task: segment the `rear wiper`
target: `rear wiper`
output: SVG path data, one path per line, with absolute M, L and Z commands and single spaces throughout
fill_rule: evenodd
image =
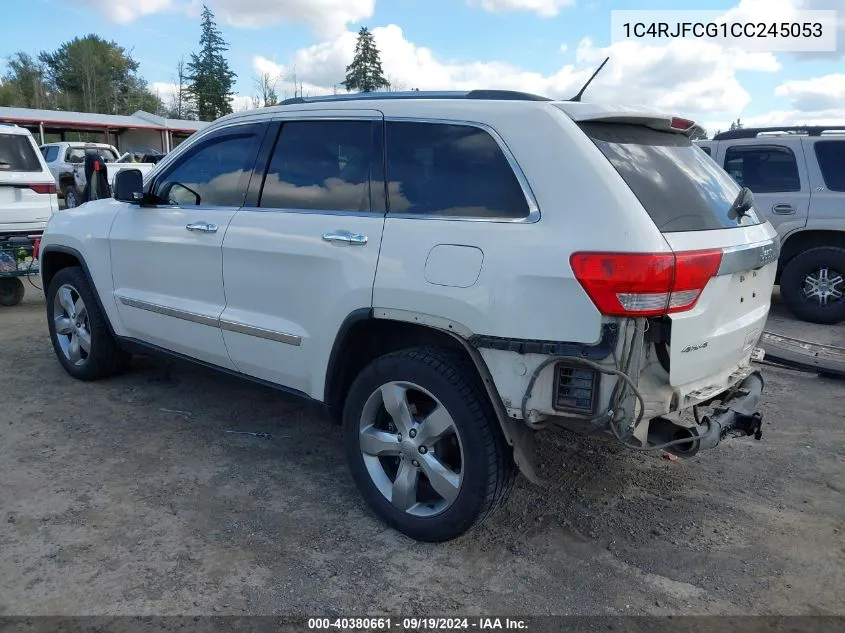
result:
M 728 211 L 728 215 L 729 219 L 740 219 L 746 215 L 749 210 L 753 207 L 753 192 L 747 187 L 743 186 Z

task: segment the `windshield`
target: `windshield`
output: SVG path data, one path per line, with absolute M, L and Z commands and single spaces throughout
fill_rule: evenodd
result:
M 682 134 L 658 131 L 641 125 L 614 123 L 584 123 L 579 126 L 592 140 L 614 167 L 639 200 L 658 228 L 663 232 L 680 232 L 731 228 L 761 224 L 753 207 L 745 214 L 728 213 L 740 192 L 740 186 L 703 151 Z

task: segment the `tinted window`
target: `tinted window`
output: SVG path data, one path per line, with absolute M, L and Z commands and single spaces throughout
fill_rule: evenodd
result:
M 815 143 L 815 151 L 820 168 L 827 188 L 833 191 L 845 191 L 845 141 L 820 141 Z
M 706 154 L 711 155 L 711 148 L 708 146 L 702 146 L 700 147 Z
M 386 128 L 388 194 L 391 213 L 492 218 L 522 218 L 530 214 L 525 195 L 515 175 L 497 142 L 484 130 L 472 126 L 430 123 L 402 122 L 388 122 Z
M 86 152 L 86 148 L 70 148 L 67 152 L 65 162 L 76 163 L 84 163 Z M 96 152 L 104 158 L 105 162 L 112 162 L 116 161 L 117 157 L 111 149 L 105 148 L 91 147 L 90 150 Z
M 664 232 L 676 232 L 732 228 L 760 223 L 753 211 L 739 217 L 729 217 L 729 211 L 741 188 L 709 157 L 702 153 L 685 135 L 655 130 L 644 126 L 618 123 L 585 123 L 580 126 L 607 158 L 636 196 L 659 229 Z
M 42 150 L 46 162 L 53 162 L 57 159 L 59 150 L 58 146 L 48 146 Z
M 243 201 L 256 156 L 256 142 L 260 126 L 248 125 L 222 131 L 211 138 L 201 141 L 177 161 L 155 185 L 155 194 L 161 200 L 180 205 L 241 206 Z
M 725 160 L 725 169 L 740 185 L 745 186 L 757 193 L 788 192 L 800 191 L 801 187 L 797 164 L 794 154 L 789 148 L 776 146 L 763 147 L 738 145 L 727 149 Z
M 0 172 L 40 172 L 42 168 L 35 149 L 28 136 L 0 134 Z
M 348 211 L 371 211 L 370 178 L 373 161 L 373 124 L 368 121 L 296 121 L 283 124 L 268 167 L 259 203 L 259 207 L 298 209 Z

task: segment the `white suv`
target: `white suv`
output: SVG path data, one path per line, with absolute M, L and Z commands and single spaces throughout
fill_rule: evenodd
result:
M 58 202 L 55 182 L 31 134 L 27 129 L 13 125 L 0 124 L 0 236 L 9 235 L 29 236 L 42 234 L 48 220 L 58 209 Z
M 52 341 L 59 361 L 72 376 L 88 381 L 122 369 L 132 349 L 157 349 L 278 387 L 327 407 L 342 423 L 350 470 L 365 500 L 384 521 L 418 540 L 443 541 L 464 532 L 503 498 L 515 465 L 532 480 L 532 430 L 554 425 L 606 434 L 636 451 L 662 448 L 688 457 L 732 434 L 760 436 L 759 399 L 763 382 L 751 362 L 769 310 L 778 252 L 776 234 L 736 183 L 687 138 L 693 122 L 658 114 L 496 91 L 375 94 L 289 100 L 280 106 L 225 116 L 181 145 L 142 182 L 141 172 L 122 171 L 116 179 L 114 199 L 96 201 L 54 217 L 42 241 L 41 264 Z M 681 414 L 711 406 L 694 420 Z

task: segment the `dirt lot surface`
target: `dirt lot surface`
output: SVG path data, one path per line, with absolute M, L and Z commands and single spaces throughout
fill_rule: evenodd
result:
M 484 525 L 458 540 L 440 545 L 418 544 L 386 528 L 368 512 L 355 490 L 342 460 L 339 429 L 275 392 L 192 366 L 143 357 L 125 376 L 89 385 L 71 380 L 59 367 L 49 343 L 41 294 L 31 288 L 23 305 L 0 312 L 0 615 L 73 614 L 440 614 L 845 614 L 845 421 L 841 404 L 845 382 L 767 366 L 764 441 L 735 440 L 686 462 L 635 454 L 605 442 L 549 432 L 541 437 L 540 474 L 550 482 L 544 490 L 519 480 L 507 505 Z M 230 434 L 230 430 L 270 433 L 270 440 Z

